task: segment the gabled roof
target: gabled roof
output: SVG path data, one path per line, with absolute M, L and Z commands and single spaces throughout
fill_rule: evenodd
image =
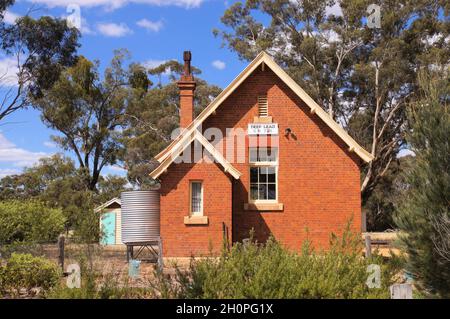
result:
M 237 180 L 241 174 L 209 143 L 197 129 L 243 82 L 250 76 L 253 71 L 261 65 L 267 66 L 295 93 L 303 100 L 310 109 L 311 113 L 315 114 L 336 133 L 339 138 L 344 141 L 349 148 L 349 152 L 355 152 L 363 161 L 368 162 L 372 161 L 374 157 L 361 146 L 337 123 L 278 65 L 273 60 L 267 53 L 261 52 L 205 109 L 190 123 L 188 127 L 161 152 L 154 158 L 161 163 L 150 175 L 153 179 L 159 177 L 192 141 L 196 139 L 221 163 L 225 170 L 230 172 Z
M 267 53 L 261 52 L 210 104 L 206 107 L 188 127 L 161 152 L 154 158 L 161 163 L 172 153 L 171 150 L 178 147 L 176 145 L 184 145 L 185 142 L 190 139 L 192 135 L 197 129 L 234 91 L 250 76 L 253 71 L 261 65 L 268 67 L 295 93 L 303 100 L 310 109 L 311 113 L 315 114 L 336 133 L 339 138 L 344 141 L 349 148 L 349 152 L 355 152 L 363 161 L 368 162 L 372 161 L 374 157 L 361 146 L 312 99 L 285 71 L 277 64 L 273 60 Z
M 172 147 L 171 151 L 167 153 L 170 154 L 163 159 L 158 167 L 150 173 L 150 177 L 155 179 L 159 177 L 163 173 L 164 173 L 177 157 L 195 140 L 201 143 L 206 150 L 212 155 L 217 162 L 221 164 L 224 169 L 224 171 L 230 173 L 235 179 L 239 179 L 241 173 L 229 163 L 217 149 L 198 131 L 194 130 L 187 139 L 184 139 Z
M 119 204 L 117 205 L 121 206 L 121 201 L 120 199 L 116 197 L 106 202 L 99 206 L 94 209 L 94 212 L 97 212 L 103 210 L 105 208 L 107 208 L 113 204 Z

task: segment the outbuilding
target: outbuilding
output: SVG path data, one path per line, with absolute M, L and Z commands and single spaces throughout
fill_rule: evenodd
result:
M 160 181 L 160 229 L 165 257 L 197 256 L 220 252 L 224 242 L 239 242 L 249 237 L 251 232 L 256 240 L 263 243 L 269 236 L 273 236 L 286 247 L 298 251 L 307 238 L 315 247 L 328 248 L 331 233 L 340 234 L 349 222 L 353 231 L 360 232 L 364 226 L 361 214 L 360 173 L 362 165 L 371 161 L 374 157 L 364 149 L 337 123 L 265 52 L 260 53 L 194 120 L 193 112 L 196 83 L 191 71 L 191 52 L 184 52 L 184 72 L 178 83 L 180 95 L 180 122 L 181 132 L 156 158 L 159 164 L 151 173 L 151 177 Z
M 101 235 L 100 242 L 103 245 L 122 245 L 121 224 L 121 200 L 118 198 L 114 198 L 101 205 L 93 210 L 100 215 L 100 231 Z

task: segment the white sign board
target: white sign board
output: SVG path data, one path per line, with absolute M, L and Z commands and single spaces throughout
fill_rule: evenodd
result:
M 248 124 L 248 135 L 278 135 L 278 124 L 276 123 L 252 123 Z

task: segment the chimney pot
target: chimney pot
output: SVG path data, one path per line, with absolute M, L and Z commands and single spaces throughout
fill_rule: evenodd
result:
M 183 56 L 184 61 L 183 72 L 180 79 L 177 84 L 179 89 L 180 95 L 180 127 L 185 128 L 193 121 L 194 103 L 194 94 L 196 83 L 193 76 L 191 72 L 191 61 L 192 55 L 190 51 L 184 51 Z
M 190 51 L 184 51 L 183 57 L 184 59 L 184 76 L 190 76 L 191 74 L 191 58 L 192 56 Z

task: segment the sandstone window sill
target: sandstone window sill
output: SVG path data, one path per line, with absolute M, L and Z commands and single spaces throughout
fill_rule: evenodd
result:
M 207 225 L 208 223 L 208 217 L 206 216 L 184 216 L 184 224 L 187 225 Z
M 245 203 L 244 206 L 244 210 L 251 211 L 283 211 L 284 207 L 283 203 Z

